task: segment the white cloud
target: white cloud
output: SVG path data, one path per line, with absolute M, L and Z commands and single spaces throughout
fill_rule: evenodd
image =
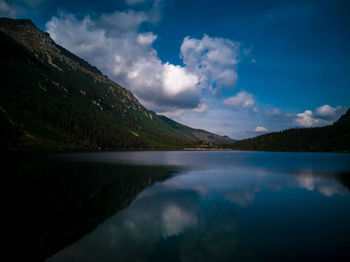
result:
M 187 72 L 186 69 L 180 66 L 176 66 L 168 63 L 165 63 L 163 66 L 164 70 L 163 74 L 164 74 L 163 78 L 165 90 L 166 93 L 171 96 L 175 96 L 185 91 L 191 91 L 196 92 L 197 89 L 198 77 L 195 75 Z
M 255 112 L 256 110 L 255 106 L 254 108 L 255 100 L 252 94 L 244 91 L 240 91 L 242 92 L 238 92 L 235 96 L 228 98 L 224 100 L 224 104 L 225 104 L 232 107 L 240 109 L 247 109 L 252 108 Z
M 143 33 L 143 34 L 141 33 L 139 34 L 137 39 L 138 43 L 142 44 L 143 45 L 149 45 L 153 43 L 157 38 L 157 35 L 155 35 L 151 32 L 146 32 L 148 33 Z
M 315 109 L 315 115 L 321 118 L 330 119 L 334 119 L 338 118 L 340 114 L 344 111 L 342 107 L 340 106 L 334 107 L 334 108 L 329 105 L 326 104 L 326 105 L 321 106 Z
M 202 39 L 189 38 L 189 36 L 185 37 L 181 46 L 181 56 L 187 69 L 195 74 L 199 77 L 200 85 L 204 88 L 208 88 L 214 93 L 218 92 L 222 88 L 232 89 L 235 87 L 237 79 L 237 65 L 239 61 L 239 57 L 240 43 L 232 41 L 228 39 L 218 38 L 214 37 L 214 38 L 204 35 Z
M 208 107 L 205 103 L 201 101 L 198 105 L 197 107 L 188 109 L 171 109 L 167 111 L 162 111 L 158 113 L 166 116 L 170 118 L 177 118 L 184 114 L 185 113 L 195 113 L 198 117 L 198 114 L 204 114 L 208 112 L 209 111 Z
M 313 112 L 310 110 L 306 110 L 302 113 L 297 114 L 297 117 L 294 122 L 298 125 L 302 127 L 310 127 L 315 126 L 319 124 L 320 124 L 321 120 L 313 117 Z
M 167 236 L 171 236 L 180 234 L 182 232 L 187 228 L 196 224 L 197 222 L 197 217 L 176 205 L 172 204 L 167 206 L 166 207 L 162 215 L 162 223 L 163 235 L 167 237 Z
M 162 63 L 152 45 L 158 36 L 151 32 L 139 33 L 137 28 L 143 23 L 151 21 L 146 12 L 141 12 L 129 11 L 127 12 L 116 12 L 109 15 L 105 14 L 98 20 L 93 20 L 88 16 L 82 20 L 78 20 L 74 15 L 60 12 L 58 17 L 53 17 L 46 25 L 47 30 L 55 41 L 73 52 L 86 59 L 91 63 L 99 68 L 114 80 L 134 92 L 137 97 L 148 106 L 156 111 L 168 108 L 196 108 L 199 104 L 199 97 L 201 89 L 198 83 L 198 76 L 190 72 L 184 67 L 167 63 Z M 127 23 L 123 23 L 115 22 L 123 18 L 127 18 Z
M 204 113 L 208 111 L 208 108 L 206 104 L 204 103 L 200 103 L 196 109 L 195 107 L 192 111 L 196 113 Z
M 212 38 L 206 35 L 201 39 L 197 39 L 186 37 L 181 46 L 181 56 L 184 60 L 185 66 L 175 65 L 168 62 L 163 63 L 159 58 L 156 51 L 152 46 L 157 37 L 153 32 L 139 32 L 139 27 L 145 23 L 155 23 L 154 12 L 160 12 L 160 1 L 154 1 L 153 5 L 150 10 L 142 11 L 135 11 L 131 10 L 123 12 L 119 11 L 109 14 L 102 14 L 97 20 L 87 16 L 79 20 L 75 15 L 64 12 L 60 12 L 57 17 L 53 17 L 46 25 L 46 29 L 57 43 L 90 62 L 115 81 L 133 92 L 145 106 L 158 112 L 171 112 L 178 113 L 191 111 L 199 113 L 207 111 L 207 107 L 201 101 L 200 97 L 203 88 L 216 86 L 215 90 L 224 87 L 233 88 L 237 79 L 236 66 L 238 59 L 239 44 L 226 39 L 218 38 Z
M 301 174 L 301 175 L 297 177 L 297 181 L 300 187 L 303 188 L 307 189 L 309 191 L 313 191 L 315 187 L 315 178 L 312 174 L 312 173 L 309 174 L 306 170 L 305 172 Z
M 317 190 L 317 191 L 325 196 L 330 197 L 336 194 L 343 195 L 346 190 L 343 186 L 336 181 L 333 180 L 328 178 L 324 178 L 314 175 L 312 172 L 308 171 L 303 171 L 297 176 L 296 180 L 298 184 L 299 187 L 307 189 L 308 191 L 312 191 Z
M 106 33 L 111 34 L 117 35 L 123 33 L 133 31 L 137 31 L 139 27 L 142 23 L 149 22 L 151 21 L 151 17 L 147 13 L 142 11 L 137 11 L 129 10 L 124 12 L 119 11 L 109 14 L 102 14 L 98 22 L 100 26 L 105 29 Z
M 225 199 L 229 200 L 231 202 L 236 203 L 243 207 L 247 207 L 254 201 L 255 197 L 255 190 L 251 191 L 253 192 L 248 191 L 244 191 L 230 192 L 225 194 Z
M 330 197 L 336 194 L 342 194 L 342 193 L 337 186 L 333 184 L 334 185 L 326 185 L 320 186 L 318 190 L 319 190 L 320 193 L 326 196 Z
M 266 128 L 262 126 L 257 126 L 254 130 L 254 132 L 259 133 L 263 132 L 267 132 L 268 131 L 267 128 Z
M 312 110 L 306 110 L 302 113 L 297 114 L 295 119 L 293 123 L 296 125 L 303 127 L 311 127 L 315 126 L 328 125 L 333 123 L 333 121 L 337 120 L 340 116 L 345 110 L 344 108 L 340 106 L 334 107 L 334 108 L 328 105 L 324 105 L 317 108 L 316 109 L 314 114 Z

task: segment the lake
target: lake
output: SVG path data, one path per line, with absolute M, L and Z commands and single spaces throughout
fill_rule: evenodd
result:
M 3 168 L 8 171 L 2 174 L 2 207 L 7 249 L 15 260 L 19 255 L 34 261 L 212 261 L 350 261 L 350 154 L 219 151 L 165 151 L 161 152 L 107 152 L 85 153 L 29 154 L 11 153 L 4 157 Z

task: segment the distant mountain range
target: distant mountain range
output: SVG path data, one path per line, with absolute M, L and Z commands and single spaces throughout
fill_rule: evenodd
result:
M 350 152 L 350 107 L 345 114 L 341 116 L 338 120 L 331 125 L 322 127 L 306 128 L 296 128 L 265 134 L 252 138 L 237 141 L 231 144 L 225 145 L 223 147 L 232 149 L 245 150 L 272 151 L 299 151 L 322 152 Z
M 132 93 L 114 82 L 100 72 L 97 68 L 55 43 L 48 34 L 41 31 L 28 19 L 18 19 L 0 18 L 0 148 L 5 149 L 67 150 L 82 149 L 178 149 L 206 144 L 221 144 L 234 142 L 231 138 L 214 134 L 200 129 L 194 129 L 183 125 L 163 116 L 158 115 L 142 106 Z

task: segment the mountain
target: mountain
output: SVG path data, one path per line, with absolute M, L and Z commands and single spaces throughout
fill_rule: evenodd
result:
M 159 115 L 160 118 L 169 125 L 177 132 L 181 134 L 187 138 L 193 140 L 199 140 L 204 144 L 225 144 L 235 141 L 227 136 L 222 136 L 208 132 L 202 129 L 194 129 L 187 126 L 181 124 L 165 116 Z
M 299 151 L 322 152 L 350 152 L 350 107 L 345 114 L 341 116 L 338 120 L 331 125 L 322 127 L 306 128 L 297 128 L 276 132 L 269 133 L 252 138 L 241 140 L 225 146 L 227 148 L 242 150 L 276 151 Z
M 48 34 L 41 31 L 28 19 L 18 19 L 0 18 L 0 119 L 0 148 L 53 150 L 60 149 L 157 149 L 181 148 L 199 145 L 203 143 L 230 143 L 232 139 L 182 125 L 164 116 L 160 116 L 142 106 L 132 93 L 114 82 L 100 72 L 97 68 L 55 43 Z

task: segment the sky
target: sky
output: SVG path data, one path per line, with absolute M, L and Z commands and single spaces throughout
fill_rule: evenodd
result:
M 183 124 L 239 139 L 250 137 L 268 132 L 297 127 L 311 127 L 331 124 L 343 114 L 350 105 L 350 0 L 319 0 L 315 1 L 283 0 L 276 1 L 268 0 L 112 0 L 99 1 L 51 0 L 0 0 L 0 17 L 29 18 L 41 29 L 49 33 L 55 42 L 88 61 L 117 83 L 132 91 L 142 104 L 150 110 L 166 115 Z

